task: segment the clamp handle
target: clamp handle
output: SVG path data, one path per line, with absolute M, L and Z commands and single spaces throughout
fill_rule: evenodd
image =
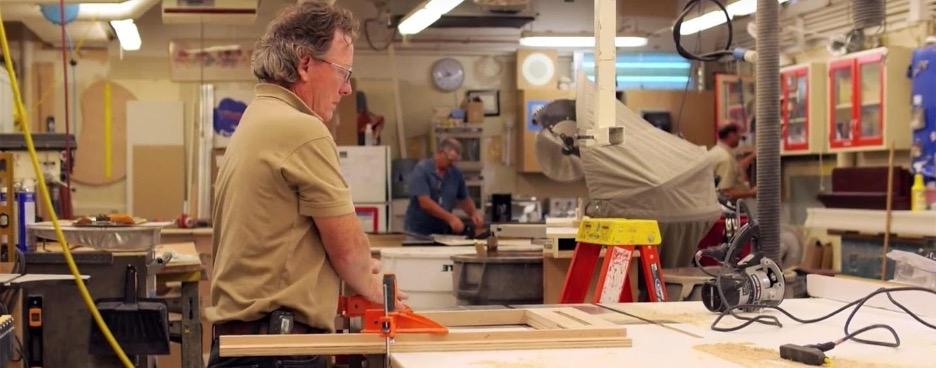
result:
M 395 274 L 385 274 L 383 277 L 384 303 L 385 308 L 388 313 L 396 312 L 396 307 L 397 291 Z

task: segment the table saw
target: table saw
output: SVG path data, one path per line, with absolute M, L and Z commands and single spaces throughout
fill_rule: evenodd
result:
M 841 338 L 848 313 L 840 313 L 819 323 L 801 324 L 790 320 L 776 311 L 764 311 L 760 313 L 779 317 L 784 327 L 756 324 L 731 333 L 713 331 L 710 326 L 717 315 L 710 312 L 698 301 L 664 303 L 574 304 L 518 306 L 493 306 L 485 318 L 503 320 L 504 326 L 449 327 L 448 338 L 425 336 L 398 337 L 399 349 L 390 351 L 390 363 L 395 368 L 450 367 L 589 367 L 616 366 L 624 362 L 639 366 L 678 366 L 705 367 L 802 366 L 780 358 L 779 347 L 785 344 L 816 344 Z M 877 324 L 888 324 L 899 334 L 901 345 L 897 348 L 869 345 L 847 340 L 826 353 L 833 366 L 862 367 L 905 367 L 926 366 L 931 363 L 931 353 L 936 343 L 936 333 L 888 302 L 884 296 L 867 302 L 853 320 L 854 328 Z M 222 355 L 262 355 L 266 352 L 297 354 L 328 350 L 342 343 L 359 353 L 377 354 L 381 349 L 380 336 L 351 336 L 345 335 L 294 335 L 230 337 L 221 341 Z M 827 314 L 888 284 L 872 281 L 811 275 L 810 289 L 811 298 L 785 300 L 782 305 L 787 311 L 801 318 L 812 318 Z M 540 348 L 493 336 L 505 336 L 517 331 L 533 332 L 532 342 L 539 333 L 552 334 L 557 330 L 545 331 L 551 323 L 563 318 L 532 320 L 530 316 L 544 316 L 550 313 L 562 314 L 593 325 L 573 329 L 577 338 L 601 341 L 595 344 L 531 342 Z M 936 323 L 936 313 L 930 306 L 936 297 L 932 293 L 908 292 L 895 295 L 904 305 L 930 324 Z M 472 322 L 457 318 L 450 312 L 420 312 L 448 326 L 473 326 Z M 473 349 L 455 343 L 459 336 L 492 336 L 473 340 L 479 348 Z M 883 331 L 873 331 L 861 337 L 867 339 L 888 340 L 892 337 Z M 616 328 L 626 331 L 626 341 L 609 332 Z M 516 323 L 516 316 L 526 313 L 527 326 Z M 740 322 L 727 318 L 720 323 L 722 327 L 736 325 Z M 503 346 L 494 346 L 490 340 L 506 341 Z M 590 328 L 596 336 L 588 336 Z

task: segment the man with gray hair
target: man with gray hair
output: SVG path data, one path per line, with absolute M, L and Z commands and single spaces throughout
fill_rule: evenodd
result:
M 324 122 L 329 121 L 341 98 L 351 93 L 350 78 L 357 24 L 349 11 L 323 2 L 313 1 L 287 7 L 273 20 L 257 45 L 252 58 L 253 71 L 258 80 L 255 99 L 246 109 L 228 147 L 217 177 L 213 213 L 213 263 L 210 307 L 205 309 L 205 318 L 213 324 L 213 338 L 208 367 L 316 367 L 325 365 L 323 357 L 277 357 L 219 358 L 218 337 L 224 335 L 319 333 L 334 331 L 340 284 L 343 280 L 349 288 L 373 302 L 383 302 L 382 277 L 378 274 L 379 264 L 370 257 L 369 243 L 357 219 L 348 187 L 340 172 L 335 142 Z
M 475 231 L 480 230 L 483 220 L 472 199 L 468 196 L 463 174 L 454 164 L 461 158 L 461 143 L 453 138 L 445 138 L 440 141 L 434 158 L 421 161 L 414 169 L 409 178 L 408 184 L 410 199 L 405 218 L 405 230 L 418 235 L 447 234 L 457 234 L 476 235 L 470 231 L 466 231 L 465 222 L 451 211 L 458 205 L 471 219 Z

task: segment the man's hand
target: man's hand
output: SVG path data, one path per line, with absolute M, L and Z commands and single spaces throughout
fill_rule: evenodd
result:
M 451 216 L 448 221 L 448 224 L 454 234 L 461 234 L 464 232 L 465 226 L 462 220 L 458 216 L 452 215 Z
M 381 304 L 385 302 L 383 286 L 383 275 L 378 272 L 373 274 L 372 277 L 371 290 L 367 293 L 361 293 L 365 298 L 374 303 Z M 396 304 L 399 306 L 405 305 L 404 302 L 408 299 L 408 295 L 398 289 L 396 295 Z
M 471 219 L 475 227 L 475 229 L 479 229 L 483 226 L 484 222 L 484 221 L 480 213 L 476 211 L 472 214 Z
M 370 264 L 372 274 L 379 274 L 381 270 L 381 262 L 377 259 L 371 258 L 371 266 Z

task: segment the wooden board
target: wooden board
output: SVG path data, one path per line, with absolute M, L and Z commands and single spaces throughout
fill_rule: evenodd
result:
M 28 102 L 27 106 L 30 110 L 28 112 L 33 118 L 34 124 L 32 128 L 32 132 L 48 132 L 46 122 L 47 117 L 56 117 L 56 123 L 57 126 L 61 125 L 64 132 L 64 117 L 57 117 L 55 111 L 56 101 L 54 64 L 50 62 L 36 62 L 31 69 L 33 84 L 32 94 Z
M 498 329 L 483 331 L 450 331 L 442 335 L 401 333 L 396 336 L 390 352 L 470 351 L 613 347 L 631 347 L 631 342 L 625 328 L 577 309 L 567 307 L 562 308 L 505 309 L 426 312 L 421 314 L 449 327 L 490 326 L 528 326 L 534 329 Z M 386 352 L 385 340 L 377 334 L 339 334 L 273 335 L 221 336 L 220 349 L 222 356 L 325 355 L 364 354 L 381 354 Z
M 81 96 L 80 109 L 82 116 L 81 128 L 79 132 L 75 160 L 73 180 L 80 183 L 90 185 L 104 185 L 123 180 L 126 174 L 127 142 L 126 138 L 127 102 L 137 100 L 131 91 L 113 82 L 103 80 L 94 83 L 83 91 Z M 110 162 L 106 162 L 107 141 L 109 136 Z M 109 83 L 110 101 L 105 101 L 105 92 Z M 108 117 L 107 107 L 110 107 L 109 125 L 106 121 Z
M 184 139 L 183 134 L 184 104 L 180 101 L 132 101 L 127 104 L 127 125 L 126 130 L 127 150 L 127 204 L 128 212 L 141 217 L 149 218 L 140 214 L 159 214 L 163 216 L 170 214 L 163 207 L 173 206 L 171 217 L 157 217 L 167 219 L 174 219 L 182 211 L 182 198 L 184 194 Z M 171 160 L 165 161 L 166 167 L 172 167 L 164 174 L 158 171 L 152 172 L 157 166 L 138 166 L 134 154 L 136 146 L 168 146 L 177 147 L 180 152 L 178 158 L 174 152 Z M 141 197 L 136 188 L 136 183 L 155 184 L 139 178 L 156 179 L 159 184 L 170 183 L 172 192 L 156 198 L 171 197 L 173 203 L 160 203 L 157 211 L 150 211 L 151 200 L 137 205 L 136 199 Z M 154 159 L 150 158 L 148 163 L 152 164 Z M 144 192 L 153 188 L 142 188 Z M 181 194 L 175 195 L 176 189 Z
M 526 310 L 520 309 L 500 309 L 496 310 L 471 310 L 463 311 L 459 310 L 449 311 L 440 311 L 418 312 L 422 315 L 439 323 L 448 327 L 490 326 L 503 325 L 522 325 L 527 324 Z
M 391 352 L 465 351 L 488 350 L 516 350 L 562 348 L 631 347 L 631 341 L 622 327 L 581 330 L 547 330 L 462 332 L 443 335 L 415 334 L 398 334 L 391 348 Z M 270 335 L 224 336 L 220 337 L 221 347 L 221 356 L 254 356 L 374 354 L 385 354 L 385 340 L 377 334 L 310 334 L 308 335 Z
M 132 195 L 133 205 L 130 211 L 133 215 L 151 220 L 172 220 L 181 213 L 184 193 L 184 149 L 182 145 L 172 146 L 153 146 L 139 145 L 133 147 L 133 171 L 131 179 L 133 190 Z

